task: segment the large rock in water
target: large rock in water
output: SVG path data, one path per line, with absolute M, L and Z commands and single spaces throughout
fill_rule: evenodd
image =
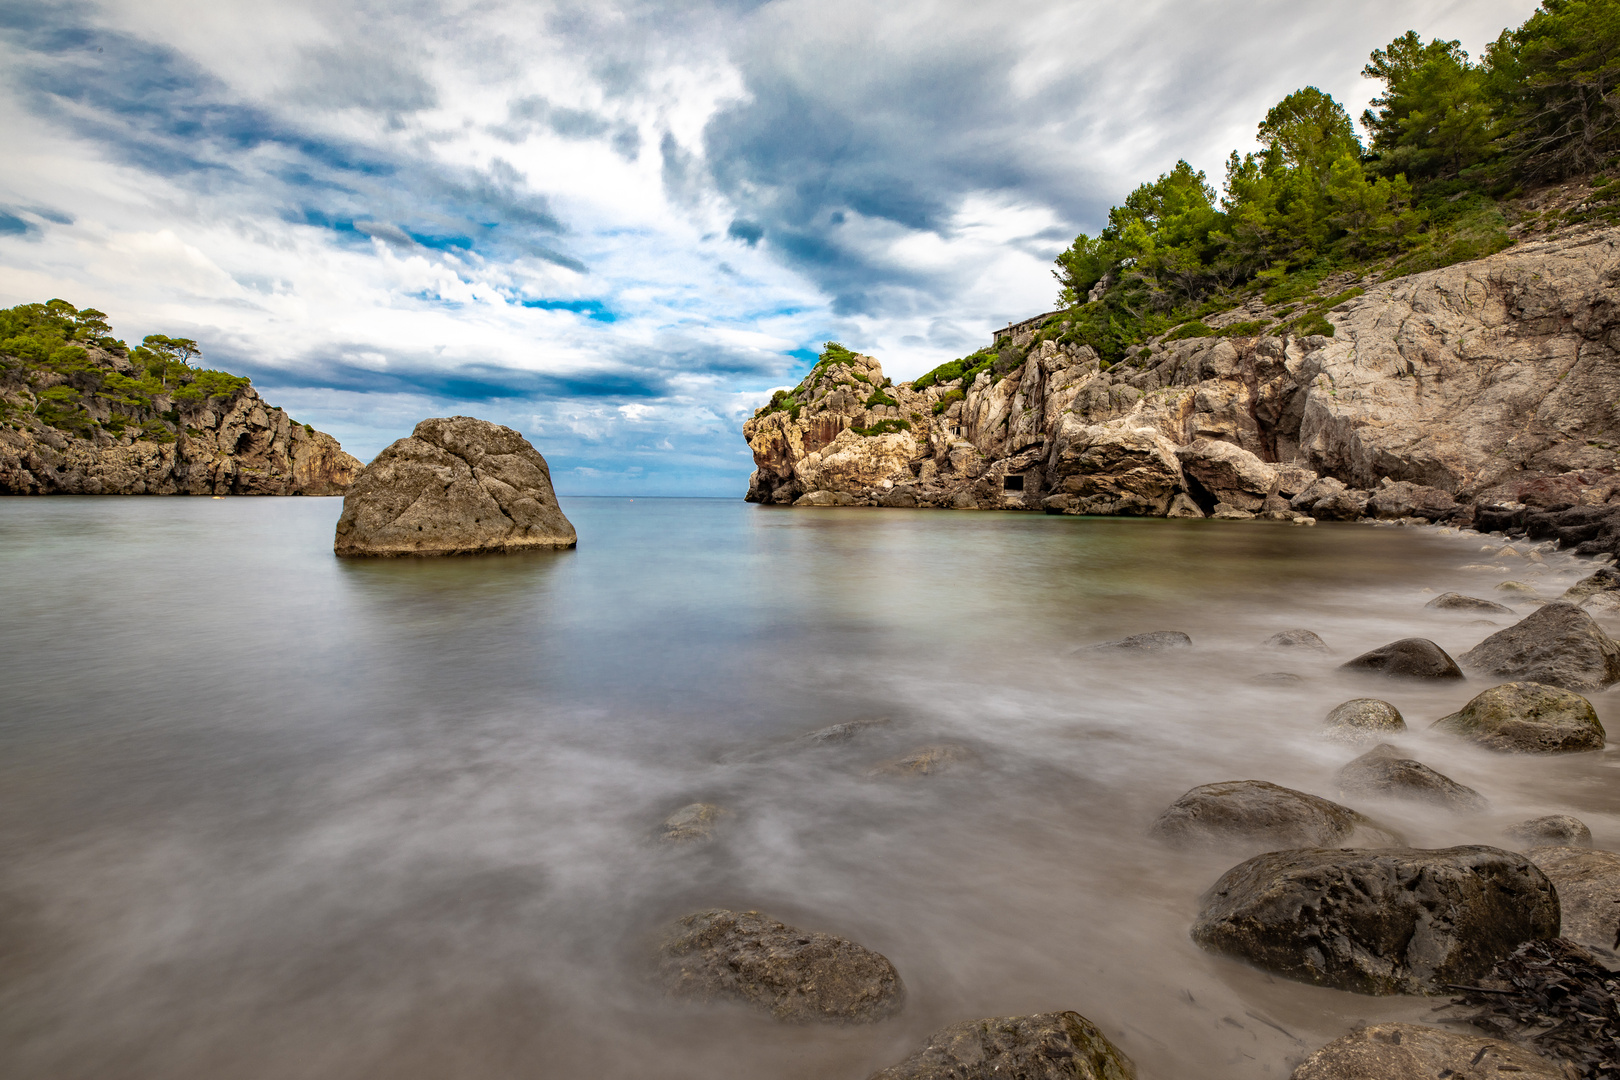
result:
M 1465 678 L 1454 660 L 1436 644 L 1428 639 L 1408 638 L 1399 640 L 1360 655 L 1340 666 L 1345 669 L 1373 671 L 1392 677 L 1418 678 L 1436 680 L 1459 679 Z
M 1569 1080 L 1561 1066 L 1522 1047 L 1476 1032 L 1452 1031 L 1398 1022 L 1382 1023 L 1360 1028 L 1321 1048 L 1297 1067 L 1290 1080 L 1434 1080 L 1438 1077 L 1463 1080 Z
M 661 946 L 660 977 L 670 994 L 697 998 L 730 997 L 762 1007 L 778 1019 L 789 1021 L 823 1020 L 862 1023 L 880 1020 L 900 1008 L 905 990 L 892 964 L 884 956 L 836 936 L 793 928 L 753 911 L 741 912 L 709 908 L 680 918 Z
M 423 420 L 410 437 L 394 442 L 365 467 L 346 496 L 333 547 L 338 556 L 419 556 L 468 554 L 576 546 L 575 530 L 558 506 L 545 460 L 516 430 L 467 416 Z
M 874 1074 L 869 1080 L 1135 1080 L 1135 1065 L 1086 1018 L 1072 1011 L 1034 1015 L 996 1018 L 954 1024 L 932 1035 L 924 1048 L 904 1061 Z
M 1183 489 L 1183 477 L 1173 444 L 1153 428 L 1132 425 L 1123 421 L 1096 425 L 1078 423 L 1073 415 L 1065 415 L 1055 440 L 1047 472 L 1053 492 L 1049 508 L 1077 514 L 1114 514 L 1136 516 L 1165 516 L 1175 495 Z
M 1404 731 L 1407 727 L 1399 710 L 1389 702 L 1370 698 L 1358 698 L 1341 703 L 1330 712 L 1324 721 L 1324 735 L 1342 741 L 1371 741 L 1386 733 Z
M 1544 605 L 1515 624 L 1493 634 L 1464 654 L 1461 661 L 1471 667 L 1502 678 L 1532 681 L 1584 692 L 1600 690 L 1620 680 L 1620 644 L 1611 639 L 1590 615 L 1573 604 L 1554 601 Z
M 1439 849 L 1302 849 L 1261 854 L 1229 870 L 1204 895 L 1191 936 L 1202 947 L 1244 960 L 1287 978 L 1366 994 L 1441 993 L 1448 984 L 1467 983 L 1486 972 L 1522 942 L 1559 934 L 1559 899 L 1550 881 L 1525 856 L 1481 845 Z
M 1590 702 L 1579 694 L 1534 682 L 1511 682 L 1489 689 L 1469 701 L 1462 709 L 1435 722 L 1430 729 L 1444 730 L 1492 750 L 1507 752 L 1556 753 L 1602 750 L 1607 736 Z
M 1276 468 L 1264 462 L 1256 455 L 1234 444 L 1218 440 L 1200 439 L 1176 450 L 1184 474 L 1199 484 L 1219 503 L 1250 512 L 1261 511 L 1267 496 L 1280 483 Z
M 1459 783 L 1419 762 L 1404 757 L 1390 745 L 1381 744 L 1341 768 L 1337 777 L 1342 793 L 1347 796 L 1402 799 L 1429 803 L 1460 811 L 1484 811 L 1489 803 L 1475 790 Z
M 1404 842 L 1357 812 L 1322 798 L 1263 781 L 1245 780 L 1202 785 L 1185 793 L 1156 819 L 1148 832 L 1157 838 L 1181 847 L 1199 846 L 1237 848 L 1259 851 L 1288 847 L 1328 847 L 1357 842 L 1371 847 Z
M 1549 846 L 1531 849 L 1527 855 L 1557 888 L 1562 912 L 1562 936 L 1573 939 L 1585 945 L 1614 950 L 1620 937 L 1620 867 L 1620 856 L 1613 852 L 1574 846 Z
M 1454 592 L 1447 592 L 1436 597 L 1425 604 L 1425 608 L 1458 610 L 1513 615 L 1517 614 L 1511 608 L 1496 602 L 1467 596 Z

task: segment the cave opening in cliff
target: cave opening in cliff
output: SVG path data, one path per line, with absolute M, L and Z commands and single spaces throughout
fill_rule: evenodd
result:
M 1004 490 L 1020 492 L 1024 490 L 1024 476 L 1020 474 L 1008 474 L 1004 476 Z

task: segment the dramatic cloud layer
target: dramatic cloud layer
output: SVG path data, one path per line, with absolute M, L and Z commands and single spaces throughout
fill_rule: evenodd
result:
M 466 412 L 513 424 L 541 446 L 564 492 L 740 495 L 751 466 L 739 425 L 775 386 L 791 385 L 826 338 L 876 354 L 897 379 L 973 350 L 997 326 L 1051 306 L 1051 258 L 1135 184 L 1186 158 L 1218 179 L 1227 150 L 1251 145 L 1255 122 L 1284 93 L 1315 83 L 1358 111 L 1374 88 L 1358 77 L 1367 53 L 1409 28 L 1479 48 L 1534 7 L 1523 0 L 1377 0 L 1341 6 L 1163 0 L 1134 3 L 706 3 L 299 0 L 0 0 L 0 305 L 58 296 L 105 310 L 128 339 L 159 331 L 199 339 L 209 363 L 250 375 L 268 396 L 367 458 L 424 416 Z

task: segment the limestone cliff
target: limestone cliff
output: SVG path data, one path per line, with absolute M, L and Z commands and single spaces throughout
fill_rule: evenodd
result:
M 265 403 L 245 379 L 222 379 L 201 386 L 176 379 L 148 400 L 127 388 L 143 372 L 125 355 L 90 345 L 74 373 L 61 374 L 0 356 L 0 494 L 230 494 L 331 495 L 345 492 L 361 466 L 332 436 L 291 420 L 283 410 Z M 68 399 L 74 404 L 71 412 L 55 407 Z
M 1065 343 L 1051 327 L 1030 326 L 1000 338 L 995 363 L 971 378 L 915 390 L 909 383 L 886 388 L 878 405 L 867 390 L 885 384 L 880 365 L 868 356 L 819 366 L 792 397 L 798 408 L 765 407 L 743 427 L 757 465 L 748 496 L 751 501 L 1046 510 L 1071 513 L 1161 515 L 1457 516 L 1469 502 L 1550 507 L 1605 504 L 1620 490 L 1620 230 L 1608 229 L 1518 245 L 1491 257 L 1380 283 L 1326 280 L 1316 301 L 1335 333 L 1300 337 L 1281 332 L 1286 314 L 1256 302 L 1208 321 L 1210 336 L 1156 339 L 1130 361 L 1106 369 L 1088 347 Z

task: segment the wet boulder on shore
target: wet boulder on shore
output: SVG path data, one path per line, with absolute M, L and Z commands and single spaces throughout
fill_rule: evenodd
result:
M 679 919 L 661 945 L 659 975 L 671 995 L 704 999 L 726 997 L 763 1007 L 779 1020 L 800 1022 L 817 1020 L 863 1023 L 881 1020 L 900 1008 L 905 990 L 893 965 L 884 956 L 834 935 L 795 929 L 755 911 L 738 912 L 717 908 L 696 912 Z
M 1137 1076 L 1133 1063 L 1091 1022 L 1073 1010 L 1024 1016 L 1003 1017 L 956 1023 L 933 1034 L 924 1048 L 902 1062 L 874 1074 L 869 1080 L 1084 1080 L 1133 1080 Z
M 1548 846 L 1531 849 L 1527 855 L 1557 888 L 1561 906 L 1562 935 L 1586 945 L 1614 951 L 1620 945 L 1620 875 L 1620 853 L 1575 846 Z
M 1545 604 L 1510 627 L 1492 634 L 1462 656 L 1463 664 L 1497 677 L 1537 682 L 1582 692 L 1598 691 L 1620 680 L 1620 645 L 1607 635 L 1589 613 L 1570 603 L 1556 601 Z
M 343 511 L 335 531 L 334 552 L 340 556 L 430 556 L 573 547 L 577 541 L 575 530 L 558 505 L 545 460 L 518 431 L 483 420 L 460 416 L 422 420 L 409 437 L 391 444 L 363 469 L 344 498 Z
M 1563 753 L 1602 750 L 1606 735 L 1590 702 L 1579 694 L 1535 682 L 1513 682 L 1490 688 L 1469 701 L 1462 709 L 1435 722 L 1430 729 L 1448 732 L 1496 752 Z
M 1482 845 L 1441 849 L 1302 849 L 1261 854 L 1229 870 L 1205 893 L 1191 934 L 1198 945 L 1291 979 L 1365 994 L 1436 993 L 1482 975 L 1525 940 L 1555 937 L 1559 930 L 1559 898 L 1551 883 L 1525 856 Z
M 1395 799 L 1425 802 L 1460 811 L 1482 811 L 1489 808 L 1488 802 L 1475 790 L 1459 783 L 1419 762 L 1405 757 L 1388 744 L 1381 744 L 1342 767 L 1337 776 L 1341 792 L 1346 796 Z
M 1516 823 L 1505 830 L 1508 837 L 1528 848 L 1548 846 L 1560 846 L 1590 848 L 1593 843 L 1591 831 L 1582 821 L 1570 815 L 1557 814 L 1545 816 Z
M 1367 652 L 1344 663 L 1341 668 L 1379 673 L 1389 677 L 1396 677 L 1435 680 L 1464 679 L 1463 674 L 1455 662 L 1445 651 L 1432 641 L 1420 638 L 1405 638 Z
M 1405 731 L 1407 727 L 1399 710 L 1389 702 L 1371 698 L 1357 698 L 1342 703 L 1334 708 L 1324 720 L 1324 735 L 1342 741 L 1369 741 L 1387 733 Z
M 1402 843 L 1399 837 L 1355 811 L 1323 798 L 1264 781 L 1246 780 L 1208 784 L 1191 789 L 1172 804 L 1154 822 L 1148 831 L 1153 837 L 1179 847 L 1220 847 L 1265 850 L 1283 847 L 1326 847 L 1357 842 L 1370 846 Z

